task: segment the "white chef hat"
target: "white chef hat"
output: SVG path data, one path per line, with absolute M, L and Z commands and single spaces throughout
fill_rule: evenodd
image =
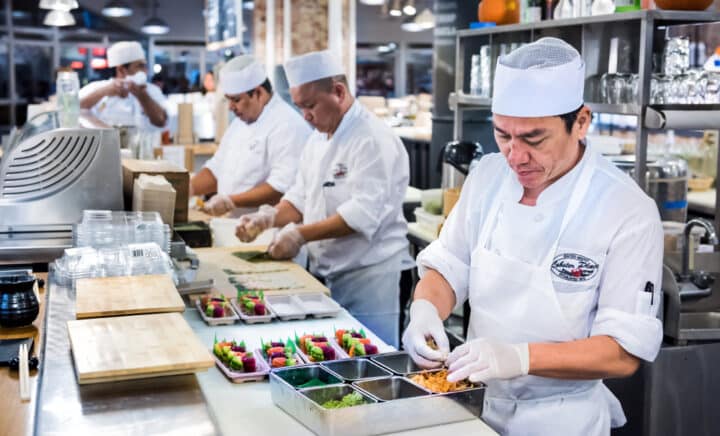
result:
M 284 65 L 285 71 L 288 81 L 289 87 L 296 87 L 306 83 L 321 79 L 346 74 L 336 57 L 329 50 L 312 52 L 299 56 L 288 59 Z
M 501 115 L 521 117 L 536 117 L 561 115 L 578 109 L 583 103 L 585 64 L 577 50 L 561 39 L 546 37 L 521 47 L 498 59 L 494 79 L 492 103 L 492 112 Z
M 124 41 L 113 44 L 107 51 L 108 67 L 114 67 L 140 60 L 145 60 L 145 53 L 140 43 L 133 41 Z
M 250 91 L 263 83 L 268 78 L 265 69 L 260 63 L 256 62 L 252 56 L 248 55 L 241 55 L 230 60 L 220 71 L 220 88 L 224 94 L 233 95 L 244 93 Z

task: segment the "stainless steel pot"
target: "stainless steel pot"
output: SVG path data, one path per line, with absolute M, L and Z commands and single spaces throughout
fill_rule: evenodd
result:
M 654 199 L 658 207 L 662 220 L 669 221 L 685 222 L 687 217 L 688 168 L 685 160 L 678 158 L 654 158 L 648 157 L 647 166 L 645 192 Z M 630 155 L 610 157 L 610 160 L 619 168 L 634 178 L 635 172 L 635 156 Z

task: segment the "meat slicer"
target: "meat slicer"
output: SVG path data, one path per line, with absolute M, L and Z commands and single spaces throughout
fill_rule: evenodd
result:
M 4 151 L 0 162 L 0 264 L 24 264 L 49 262 L 62 255 L 64 249 L 72 246 L 72 225 L 80 221 L 83 209 L 123 210 L 122 181 L 119 138 L 116 130 L 109 128 L 57 128 L 56 117 L 46 114 L 42 122 L 29 122 L 15 137 Z

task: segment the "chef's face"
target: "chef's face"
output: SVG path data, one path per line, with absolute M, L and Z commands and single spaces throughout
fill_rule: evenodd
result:
M 312 82 L 295 87 L 290 88 L 290 94 L 294 103 L 301 111 L 305 120 L 320 132 L 332 134 L 337 128 L 344 114 L 342 104 L 349 94 L 343 84 L 333 81 L 331 86 L 327 87 L 320 86 L 316 83 Z
M 506 116 L 495 114 L 493 118 L 495 139 L 498 146 L 527 193 L 536 195 L 575 166 L 580 156 L 580 148 L 579 141 L 585 137 L 590 121 L 590 110 L 584 106 L 579 113 L 569 133 L 562 118 L 555 116 L 531 118 Z
M 229 108 L 239 119 L 248 124 L 256 121 L 263 109 L 263 105 L 260 99 L 260 92 L 257 87 L 251 96 L 248 92 L 234 95 L 225 95 L 229 103 Z
M 117 67 L 118 75 L 122 77 L 132 76 L 136 73 L 140 71 L 147 73 L 147 63 L 143 60 L 137 60 L 139 61 L 134 61 L 127 64 L 121 65 Z

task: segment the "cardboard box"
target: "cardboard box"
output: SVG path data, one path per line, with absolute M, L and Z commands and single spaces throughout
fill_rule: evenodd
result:
M 124 203 L 127 210 L 131 210 L 133 199 L 134 181 L 140 174 L 161 175 L 167 179 L 176 191 L 176 195 L 174 219 L 174 223 L 183 223 L 188 221 L 189 172 L 186 170 L 166 161 L 149 161 L 130 159 L 122 159 L 123 173 L 123 189 Z
M 152 176 L 145 174 L 141 174 L 134 182 L 133 202 L 132 211 L 155 211 L 159 213 L 164 223 L 173 227 L 174 221 L 175 200 L 176 192 L 170 183 L 162 176 Z

